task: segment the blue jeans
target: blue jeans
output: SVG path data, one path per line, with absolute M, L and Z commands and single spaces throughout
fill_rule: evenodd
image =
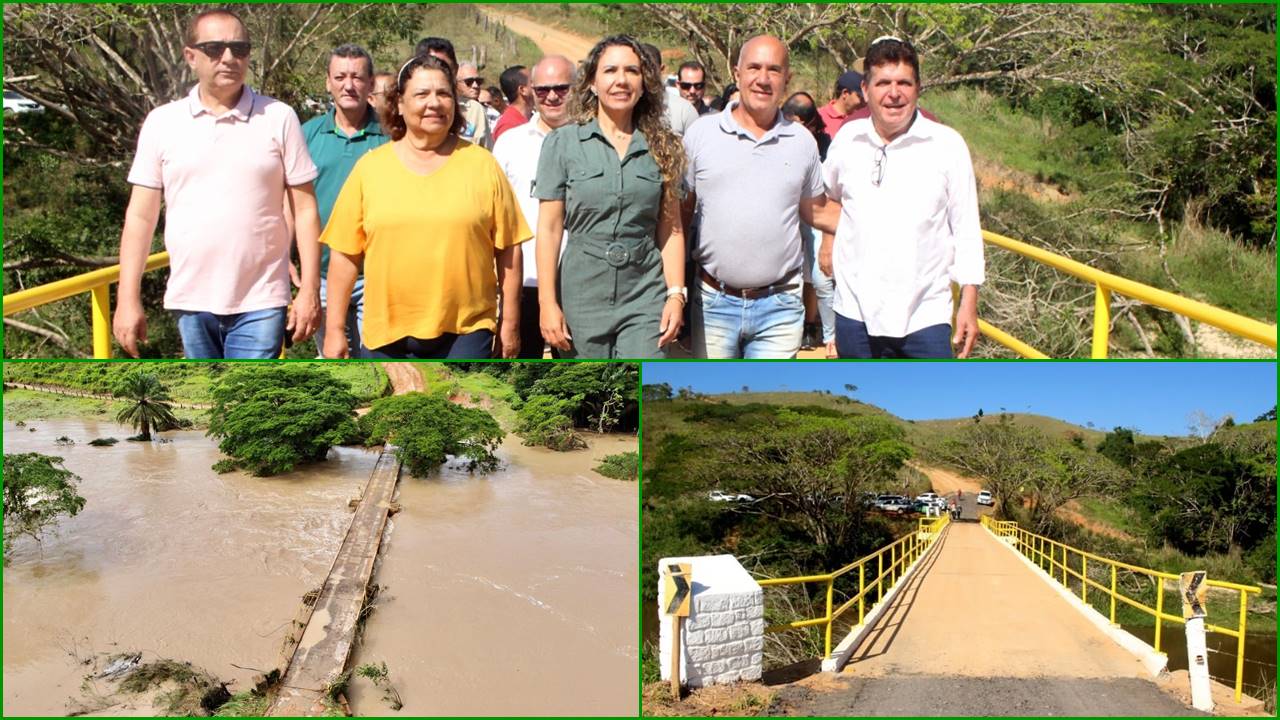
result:
M 900 338 L 869 336 L 865 323 L 836 314 L 836 341 L 839 358 L 880 359 L 951 359 L 953 355 L 951 343 L 951 327 L 946 324 L 933 325 Z
M 763 298 L 749 300 L 725 294 L 699 280 L 691 295 L 691 331 L 694 356 L 698 358 L 725 359 L 788 359 L 797 356 L 802 339 L 804 319 L 804 306 L 798 277 L 793 281 L 798 286 L 793 290 L 778 292 Z
M 836 316 L 833 306 L 835 287 L 834 279 L 826 275 L 821 271 L 818 260 L 818 251 L 821 240 L 820 233 L 816 232 L 810 227 L 802 223 L 800 224 L 804 253 L 805 281 L 813 285 L 819 314 L 823 330 L 823 343 L 834 342 L 836 335 Z
M 355 281 L 347 311 L 346 326 L 349 354 L 351 358 L 362 358 L 362 338 L 364 306 L 363 299 L 364 278 L 361 274 Z M 323 354 L 326 320 L 324 304 L 326 300 L 327 285 L 326 277 L 322 275 L 320 283 L 321 314 L 319 327 L 314 336 L 318 356 Z
M 494 333 L 488 330 L 481 330 L 462 335 L 447 334 L 431 339 L 422 339 L 407 337 L 381 347 L 371 349 L 365 348 L 363 357 L 373 359 L 488 359 L 492 357 Z
M 218 315 L 208 312 L 174 311 L 187 359 L 270 359 L 279 357 L 284 343 L 287 309 L 283 307 L 228 315 Z

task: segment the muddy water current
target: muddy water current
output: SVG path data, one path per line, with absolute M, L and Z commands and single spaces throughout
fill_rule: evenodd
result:
M 601 457 L 636 449 L 635 437 L 590 436 L 590 450 L 563 454 L 522 446 L 511 436 L 499 451 L 504 468 L 486 476 L 448 467 L 432 478 L 401 478 L 398 498 L 403 510 L 395 515 L 375 579 L 383 588 L 356 652 L 355 664 L 385 662 L 405 705 L 400 715 L 635 715 L 638 709 L 638 484 L 605 479 L 590 470 Z M 350 697 L 355 714 L 388 715 L 382 692 L 360 677 L 352 681 Z
M 331 451 L 328 462 L 275 478 L 253 478 L 240 473 L 217 474 L 209 468 L 221 458 L 214 443 L 199 431 L 164 433 L 168 443 L 123 442 L 132 431 L 108 421 L 30 421 L 35 432 L 4 423 L 4 452 L 39 452 L 65 458 L 65 467 L 83 478 L 78 490 L 87 502 L 79 516 L 61 520 L 40 545 L 25 538 L 18 542 L 3 575 L 3 714 L 62 714 L 82 708 L 81 682 L 90 667 L 81 663 L 100 653 L 144 651 L 144 661 L 162 657 L 189 661 L 232 683 L 232 691 L 246 689 L 255 670 L 274 667 L 282 641 L 303 594 L 321 583 L 352 517 L 346 503 L 364 484 L 377 458 L 376 452 L 342 448 Z M 114 447 L 90 447 L 89 441 L 106 435 L 123 439 Z M 55 446 L 54 439 L 64 435 L 75 441 L 74 447 Z

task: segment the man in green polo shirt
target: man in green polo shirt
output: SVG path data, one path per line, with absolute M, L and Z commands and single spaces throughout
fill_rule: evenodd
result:
M 345 44 L 333 49 L 329 58 L 326 87 L 333 99 L 334 109 L 305 123 L 302 128 L 309 152 L 320 173 L 315 181 L 316 197 L 322 228 L 326 224 L 341 189 L 357 160 L 366 153 L 389 141 L 390 137 L 384 134 L 369 100 L 373 87 L 374 68 L 372 59 L 367 51 L 357 45 Z M 360 334 L 363 316 L 363 277 L 359 277 L 354 285 L 346 324 L 352 356 L 358 358 L 362 347 Z M 329 247 L 322 244 L 320 292 L 322 327 L 327 288 L 326 280 L 329 258 Z M 323 348 L 324 332 L 323 326 L 315 336 L 317 347 Z

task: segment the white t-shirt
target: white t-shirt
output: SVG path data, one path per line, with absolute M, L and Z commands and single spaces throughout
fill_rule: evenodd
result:
M 835 239 L 834 256 L 836 291 L 834 310 L 844 317 L 866 323 L 870 335 L 899 338 L 931 326 L 951 323 L 953 308 L 951 284 L 980 285 L 984 280 L 984 253 L 973 168 L 967 145 L 957 131 L 918 115 L 910 128 L 886 147 L 869 118 L 847 122 L 832 141 L 823 170 L 828 196 L 842 203 L 843 208 Z M 872 182 L 878 158 L 882 164 L 878 186 Z
M 495 143 L 492 153 L 506 176 L 514 191 L 522 213 L 529 227 L 535 234 L 535 241 L 523 245 L 524 287 L 537 287 L 536 253 L 535 248 L 540 201 L 533 194 L 534 187 L 542 145 L 548 133 L 543 131 L 536 112 L 529 121 L 504 132 Z M 567 230 L 561 241 L 562 252 L 567 238 Z

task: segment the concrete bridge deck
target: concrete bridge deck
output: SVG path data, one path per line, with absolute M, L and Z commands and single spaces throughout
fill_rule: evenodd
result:
M 839 675 L 808 679 L 779 693 L 787 712 L 809 715 L 1198 715 L 1159 689 L 1140 661 L 1098 630 L 1007 547 L 976 523 L 953 523 L 935 553 L 905 585 Z

